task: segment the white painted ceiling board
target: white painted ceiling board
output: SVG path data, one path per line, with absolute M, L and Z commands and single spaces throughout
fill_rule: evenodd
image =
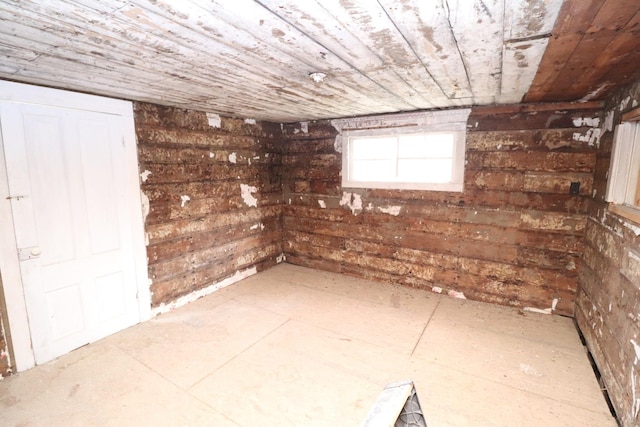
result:
M 533 80 L 562 0 L 130 0 L 23 0 L 0 2 L 0 78 L 207 111 L 234 116 L 284 122 L 505 102 L 520 102 Z M 328 74 L 323 83 L 314 83 L 308 75 L 316 70 Z

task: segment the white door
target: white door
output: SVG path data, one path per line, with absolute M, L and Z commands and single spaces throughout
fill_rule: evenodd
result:
M 0 117 L 12 214 L 32 345 L 36 363 L 42 363 L 83 345 L 139 322 L 140 314 L 136 295 L 137 287 L 128 176 L 124 132 L 126 127 L 118 115 L 47 106 L 5 102 L 0 104 Z

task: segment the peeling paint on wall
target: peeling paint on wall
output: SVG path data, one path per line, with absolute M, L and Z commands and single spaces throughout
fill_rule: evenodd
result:
M 236 164 L 237 162 L 237 153 L 233 152 L 234 153 L 229 154 L 228 159 L 230 163 Z
M 555 297 L 552 301 L 552 304 L 550 308 L 542 309 L 531 307 L 524 307 L 523 310 L 524 311 L 532 312 L 542 314 L 552 314 L 556 309 L 559 299 Z
M 277 255 L 276 261 L 277 263 L 281 263 L 285 261 L 286 261 L 286 257 L 284 253 L 281 253 L 278 257 Z
M 259 224 L 255 224 L 250 227 L 250 230 L 255 230 L 259 228 L 262 230 L 266 229 L 265 228 L 265 225 L 262 223 L 257 223 Z
M 342 198 L 339 203 L 340 206 L 347 206 L 351 210 L 352 214 L 356 215 L 362 211 L 362 200 L 361 195 L 354 193 L 347 192 L 343 192 Z
M 379 207 L 377 208 L 380 212 L 388 214 L 393 216 L 397 216 L 400 214 L 401 210 L 401 206 L 389 206 L 385 207 Z
M 181 202 L 181 207 L 184 208 L 186 203 L 189 201 L 190 201 L 190 197 L 187 195 L 182 195 L 180 196 Z
M 587 142 L 589 146 L 594 146 L 599 147 L 600 143 L 601 129 L 599 128 L 590 128 L 584 135 L 578 132 L 573 133 L 573 140 L 583 142 Z
M 146 223 L 147 216 L 149 215 L 150 209 L 150 202 L 148 196 L 142 191 L 140 191 L 143 219 L 143 223 Z
M 320 206 L 322 209 L 326 209 L 326 202 L 323 200 L 318 200 L 319 207 Z
M 257 269 L 255 266 L 242 271 L 237 271 L 234 275 L 223 280 L 179 298 L 167 304 L 163 303 L 153 309 L 151 313 L 152 317 L 169 312 L 177 308 L 194 301 L 202 297 L 210 294 L 218 290 L 233 284 L 257 273 Z
M 575 127 L 598 127 L 600 123 L 600 121 L 599 117 L 579 117 L 573 119 L 573 123 Z
M 213 113 L 206 113 L 206 115 L 208 122 L 209 126 L 216 128 L 221 128 L 221 119 L 220 115 Z
M 613 131 L 613 125 L 615 113 L 615 111 L 611 110 L 607 111 L 603 125 L 604 126 L 603 133 L 608 131 L 611 132 Z
M 620 102 L 619 109 L 621 112 L 625 110 L 627 110 L 626 109 L 628 105 L 631 100 L 631 98 L 632 97 L 628 96 L 625 98 Z
M 640 345 L 637 345 L 639 344 L 634 341 L 636 340 L 631 339 L 630 342 L 633 346 L 635 354 L 634 365 L 638 365 L 637 364 L 640 359 Z
M 257 192 L 257 188 L 255 186 L 251 186 L 244 184 L 240 184 L 241 192 L 241 196 L 245 204 L 250 207 L 257 207 L 257 198 L 253 196 L 253 193 Z
M 245 120 L 244 118 L 244 124 L 251 125 L 256 125 L 256 123 L 257 123 L 255 119 L 246 118 Z
M 148 170 L 146 170 L 140 174 L 141 179 L 143 183 L 146 182 L 150 175 L 152 175 L 152 172 Z

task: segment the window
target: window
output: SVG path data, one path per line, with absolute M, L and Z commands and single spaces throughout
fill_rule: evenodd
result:
M 470 110 L 466 109 L 370 117 L 354 119 L 336 120 L 331 122 L 340 132 L 335 143 L 342 148 L 342 186 L 354 188 L 414 189 L 419 190 L 450 191 L 462 191 L 463 187 L 466 123 Z
M 609 209 L 614 212 L 640 223 L 640 122 L 622 122 L 616 127 L 611 161 L 608 178 L 607 192 L 605 200 L 610 202 Z

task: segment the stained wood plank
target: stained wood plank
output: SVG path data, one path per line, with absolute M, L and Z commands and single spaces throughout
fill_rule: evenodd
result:
M 581 94 L 587 94 L 604 82 L 609 70 L 615 70 L 620 62 L 626 58 L 635 57 L 635 63 L 640 57 L 638 50 L 640 46 L 640 38 L 638 34 L 640 27 L 640 4 L 635 11 L 635 16 L 625 24 L 623 28 L 611 27 L 612 23 L 603 23 L 603 18 L 599 19 L 600 25 L 593 24 L 589 30 L 591 37 L 597 41 L 592 44 L 597 56 L 593 61 L 575 81 L 569 91 L 577 96 Z M 619 10 L 628 13 L 624 18 L 628 19 L 633 13 L 633 9 L 623 8 Z M 622 18 L 616 17 L 618 22 L 623 22 Z M 603 24 L 609 28 L 600 28 Z M 620 69 L 620 74 L 624 73 Z M 619 78 L 615 81 L 620 82 Z
M 414 4 L 399 4 L 392 0 L 382 0 L 381 4 L 392 21 L 426 69 L 430 76 L 438 85 L 447 98 L 469 98 L 473 96 L 462 56 L 457 49 L 457 44 L 448 19 L 448 13 L 442 1 L 424 2 L 418 2 Z
M 504 47 L 502 61 L 502 71 L 500 95 L 496 101 L 502 103 L 519 103 L 529 88 L 535 76 L 547 45 L 562 2 L 561 0 L 554 0 L 543 3 L 539 3 L 524 1 L 510 1 L 508 7 L 505 7 L 504 28 Z
M 526 102 L 557 101 L 562 99 L 550 99 L 547 94 L 567 65 L 567 59 L 571 57 L 579 44 L 588 28 L 602 6 L 604 0 L 566 0 L 561 9 L 553 33 L 553 37 L 549 40 L 549 44 L 533 82 L 525 98 Z
M 495 98 L 500 92 L 500 83 L 502 67 L 502 49 L 504 38 L 503 22 L 504 14 L 504 0 L 474 0 L 471 7 L 468 1 L 457 0 L 453 2 L 448 2 L 450 14 L 449 19 L 459 49 L 464 58 L 466 72 L 469 77 L 474 98 L 478 97 L 487 98 L 485 97 Z M 468 30 L 474 27 L 474 31 Z

